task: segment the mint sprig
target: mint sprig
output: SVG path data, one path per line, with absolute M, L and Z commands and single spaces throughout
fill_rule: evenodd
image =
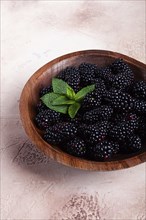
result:
M 53 78 L 52 81 L 53 92 L 48 93 L 41 97 L 42 102 L 49 108 L 57 112 L 64 113 L 62 114 L 67 114 L 72 118 L 74 118 L 76 115 L 81 106 L 81 103 L 85 96 L 89 93 L 95 90 L 95 85 L 90 85 L 83 88 L 78 92 L 76 94 L 74 91 L 66 82 L 62 80 L 57 78 Z

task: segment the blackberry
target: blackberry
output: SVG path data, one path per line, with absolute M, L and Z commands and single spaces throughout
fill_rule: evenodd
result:
M 60 72 L 57 76 L 58 80 L 59 79 L 65 80 L 67 75 L 70 73 L 70 67 L 66 67 L 65 69 Z
M 73 88 L 75 92 L 78 92 L 80 88 L 80 74 L 78 68 L 73 67 L 69 67 L 71 68 L 68 68 L 68 74 L 66 74 L 65 79 L 65 80 L 68 84 L 69 85 Z
M 41 97 L 48 93 L 53 91 L 51 84 L 50 86 L 43 88 L 40 92 L 40 97 Z
M 37 104 L 36 108 L 37 106 L 37 113 L 41 112 L 42 111 L 47 109 L 47 106 L 41 101 Z
M 90 153 L 91 157 L 95 160 L 100 160 L 98 159 L 105 160 L 106 160 L 117 154 L 119 150 L 119 144 L 115 142 L 104 140 L 106 141 L 103 141 L 91 147 Z
M 87 110 L 89 109 L 98 107 L 101 103 L 101 95 L 94 90 L 94 91 L 86 95 L 82 103 L 82 109 Z
M 103 96 L 104 98 L 106 91 L 106 87 L 104 82 L 105 81 L 99 78 L 95 78 L 92 83 L 95 84 L 95 90 L 94 90 L 97 95 L 100 94 L 102 98 Z
M 115 140 L 120 141 L 124 141 L 125 139 L 129 138 L 132 133 L 133 135 L 133 132 L 137 129 L 137 125 L 136 121 L 132 120 L 133 121 L 122 122 L 114 126 L 109 132 L 109 137 L 110 137 Z
M 80 139 L 82 138 L 76 137 L 75 138 L 71 140 L 67 143 L 66 148 L 67 153 L 68 153 L 74 156 L 80 157 L 84 157 L 86 153 L 86 148 L 84 140 Z
M 56 145 L 61 144 L 64 140 L 61 134 L 55 133 L 49 129 L 47 129 L 44 135 L 44 140 L 50 144 L 52 144 Z
M 124 150 L 128 151 L 132 153 L 133 152 L 135 152 L 141 149 L 142 147 L 142 145 L 140 137 L 135 135 L 133 135 L 129 137 L 126 144 L 127 144 L 127 149 Z
M 133 110 L 134 108 L 134 104 L 135 100 L 128 94 L 116 89 L 113 89 L 108 92 L 110 93 L 107 93 L 106 100 L 111 104 L 113 108 L 119 110 L 124 111 Z
M 71 137 L 75 136 L 77 133 L 77 128 L 75 124 L 68 122 L 61 122 L 54 125 L 55 126 L 50 127 L 51 131 L 53 131 L 55 133 L 62 135 L 62 137 L 68 138 Z
M 112 82 L 113 81 L 113 77 L 112 70 L 110 67 L 105 67 L 103 68 L 97 69 L 96 72 L 96 77 L 100 78 L 107 82 L 108 80 L 108 82 Z
M 142 140 L 146 139 L 146 117 L 142 116 L 139 118 L 139 125 L 137 130 L 137 134 L 139 135 Z
M 136 100 L 134 104 L 134 108 L 135 112 L 139 113 L 140 114 L 146 114 L 146 101 L 144 101 Z
M 123 59 L 115 59 L 115 61 L 111 64 L 111 68 L 114 74 L 117 74 L 123 72 L 129 72 L 127 71 L 131 72 L 132 71 L 127 63 L 124 62 Z
M 85 86 L 91 84 L 93 80 L 95 77 L 95 73 L 97 69 L 97 66 L 94 64 L 87 63 L 83 63 L 79 65 L 79 73 L 80 71 L 81 82 L 82 86 Z
M 138 99 L 145 100 L 146 102 L 146 82 L 142 81 L 139 81 L 135 82 L 132 89 L 132 93 L 134 97 Z
M 84 136 L 84 137 L 87 141 L 88 143 L 93 144 L 98 144 L 96 143 L 100 142 L 105 139 L 108 132 L 108 123 L 106 122 L 101 122 L 101 123 L 90 125 L 89 125 L 85 127 L 84 128 L 83 133 L 82 131 L 82 136 Z
M 112 116 L 113 112 L 113 108 L 110 106 L 102 105 L 101 107 L 94 109 L 85 113 L 83 117 L 83 119 L 85 122 L 89 122 L 94 123 L 99 121 L 103 121 L 106 120 L 104 121 L 110 120 L 108 119 Z
M 36 124 L 37 124 L 39 128 L 45 129 L 49 127 L 51 125 L 55 123 L 58 123 L 61 119 L 61 113 L 56 112 L 50 109 L 46 109 L 48 110 L 44 110 L 38 113 L 35 118 Z

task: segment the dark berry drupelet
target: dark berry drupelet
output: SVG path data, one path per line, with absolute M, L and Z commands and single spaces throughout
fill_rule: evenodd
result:
M 95 73 L 97 69 L 97 66 L 94 64 L 87 63 L 83 63 L 79 65 L 79 69 L 81 80 L 81 85 L 83 86 L 90 85 L 93 81 L 95 77 Z
M 111 141 L 104 140 L 106 141 L 103 141 L 91 147 L 90 152 L 90 156 L 95 160 L 105 160 L 109 159 L 113 156 L 117 154 L 119 150 L 119 144 L 115 142 Z
M 146 102 L 146 82 L 142 81 L 136 81 L 133 85 L 131 93 L 134 97 L 138 99 L 145 100 Z
M 66 74 L 65 79 L 65 80 L 68 84 L 68 85 L 72 87 L 75 92 L 78 92 L 80 88 L 80 74 L 78 68 L 74 67 L 70 67 L 69 69 L 68 67 L 68 74 Z
M 48 93 L 53 91 L 51 84 L 50 86 L 43 88 L 40 92 L 40 97 L 41 97 Z
M 68 153 L 74 156 L 80 157 L 84 157 L 86 154 L 86 146 L 84 140 L 80 139 L 82 138 L 76 137 L 75 138 L 71 140 L 67 143 L 66 148 L 67 153 Z
M 47 110 L 44 110 L 38 113 L 35 118 L 36 123 L 39 128 L 45 129 L 49 127 L 51 125 L 55 123 L 57 123 L 61 121 L 61 113 L 56 112 L 50 109 L 45 109 Z
M 111 106 L 103 105 L 101 107 L 91 110 L 85 113 L 83 117 L 84 122 L 88 123 L 89 122 L 94 123 L 100 121 L 105 121 L 109 120 L 113 113 L 113 108 Z

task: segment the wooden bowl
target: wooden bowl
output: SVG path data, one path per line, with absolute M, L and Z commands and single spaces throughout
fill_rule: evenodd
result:
M 101 171 L 114 170 L 126 168 L 131 167 L 137 165 L 146 161 L 146 153 L 144 149 L 134 154 L 122 155 L 116 157 L 110 161 L 106 162 L 99 162 L 91 161 L 75 157 L 68 154 L 64 152 L 60 149 L 52 146 L 45 142 L 42 137 L 42 133 L 36 126 L 34 122 L 34 118 L 36 113 L 36 105 L 39 100 L 39 93 L 40 89 L 44 87 L 49 85 L 52 77 L 56 76 L 60 71 L 68 66 L 77 66 L 83 62 L 87 62 L 95 64 L 99 66 L 105 66 L 112 63 L 116 58 L 121 58 L 127 62 L 130 66 L 135 74 L 135 78 L 139 79 L 146 80 L 146 65 L 134 59 L 124 55 L 114 52 L 99 50 L 86 50 L 84 51 L 80 51 L 61 56 L 46 64 L 34 73 L 25 85 L 21 95 L 20 102 L 20 113 L 23 125 L 27 134 L 33 143 L 48 156 L 65 165 L 86 170 L 96 170 Z

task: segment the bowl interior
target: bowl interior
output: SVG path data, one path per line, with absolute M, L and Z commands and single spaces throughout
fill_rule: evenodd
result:
M 88 163 L 92 161 L 84 160 L 80 158 L 76 158 L 64 152 L 59 148 L 50 146 L 49 144 L 43 141 L 42 136 L 42 131 L 37 128 L 35 123 L 34 118 L 36 114 L 36 105 L 39 100 L 39 91 L 44 87 L 48 86 L 51 82 L 52 77 L 56 76 L 62 70 L 69 66 L 77 66 L 84 62 L 96 64 L 99 67 L 104 67 L 113 62 L 117 58 L 122 58 L 129 64 L 133 71 L 136 79 L 145 80 L 146 75 L 145 74 L 145 66 L 139 62 L 132 59 L 126 56 L 112 52 L 100 51 L 84 51 L 82 52 L 78 52 L 66 55 L 56 59 L 48 63 L 38 70 L 29 80 L 26 85 L 24 89 L 21 97 L 23 108 L 25 108 L 25 117 L 24 114 L 24 110 L 22 114 L 21 108 L 21 104 L 20 107 L 21 115 L 24 126 L 27 133 L 35 144 L 43 150 L 50 156 L 58 161 L 63 163 L 66 157 L 71 158 L 70 161 L 75 159 L 79 163 L 83 163 L 79 165 L 80 168 L 84 168 L 84 163 L 90 164 Z M 125 159 L 132 158 L 136 158 L 137 155 L 142 155 L 143 158 L 144 148 L 143 150 L 134 154 L 120 155 L 115 156 L 110 162 L 114 162 L 116 163 L 120 161 L 124 161 Z M 51 151 L 57 152 L 57 157 L 52 155 Z M 58 154 L 63 155 L 63 159 L 60 159 Z M 95 167 L 100 164 L 94 161 Z M 73 164 L 65 162 L 65 163 L 72 166 L 76 166 Z M 33 138 L 32 136 L 30 130 L 33 130 Z M 29 123 L 26 123 L 26 120 L 29 120 Z M 45 149 L 48 147 L 49 151 Z M 43 142 L 43 147 L 41 146 Z M 103 161 L 99 163 L 104 163 Z

